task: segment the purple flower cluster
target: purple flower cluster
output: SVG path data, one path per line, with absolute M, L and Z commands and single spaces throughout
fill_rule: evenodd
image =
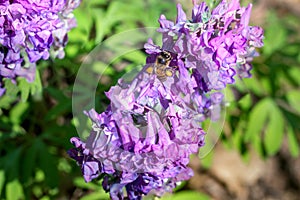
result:
M 0 3 L 0 96 L 3 94 L 5 90 L 1 84 L 3 78 L 9 78 L 13 80 L 19 76 L 25 77 L 29 81 L 33 81 L 35 74 L 35 63 L 41 59 L 48 59 L 51 53 L 52 57 L 64 58 L 64 48 L 68 39 L 67 32 L 71 29 L 76 26 L 76 22 L 72 12 L 79 4 L 81 0 L 1 0 Z
M 127 189 L 127 194 L 130 199 L 140 199 L 143 195 L 147 194 L 151 191 L 158 196 L 162 195 L 166 191 L 171 192 L 176 185 L 176 182 L 189 179 L 193 174 L 191 169 L 187 167 L 190 155 L 197 152 L 200 147 L 204 145 L 204 132 L 201 128 L 199 123 L 203 117 L 197 109 L 201 100 L 201 95 L 193 94 L 189 96 L 190 90 L 193 90 L 192 86 L 188 85 L 181 87 L 182 82 L 179 81 L 179 77 L 175 75 L 162 82 L 157 78 L 155 74 L 149 74 L 143 69 L 130 84 L 120 80 L 118 86 L 113 87 L 105 94 L 111 101 L 110 105 L 105 112 L 99 114 L 92 110 L 86 113 L 93 122 L 92 130 L 86 142 L 82 142 L 79 138 L 72 138 L 71 141 L 76 148 L 69 151 L 69 155 L 76 160 L 81 166 L 82 172 L 86 181 L 89 181 L 101 174 L 104 175 L 103 187 L 110 193 L 112 199 L 123 199 L 123 187 Z M 199 98 L 199 100 L 194 102 L 192 98 Z M 147 64 L 144 69 L 145 69 L 152 64 Z M 180 99 L 179 95 L 186 96 Z
M 162 49 L 168 50 L 172 52 L 176 52 L 178 59 L 185 59 L 185 66 L 192 70 L 192 75 L 195 79 L 200 89 L 206 92 L 212 90 L 216 90 L 223 89 L 228 84 L 234 83 L 234 76 L 238 75 L 241 77 L 250 77 L 250 71 L 252 67 L 250 63 L 255 56 L 259 56 L 255 49 L 257 47 L 262 47 L 263 29 L 259 27 L 253 27 L 248 25 L 252 6 L 250 3 L 247 7 L 240 7 L 238 0 L 231 0 L 229 4 L 224 0 L 210 12 L 208 7 L 204 2 L 198 5 L 195 3 L 192 13 L 192 19 L 188 21 L 181 5 L 177 5 L 178 15 L 175 24 L 163 15 L 159 18 L 160 26 L 158 31 L 162 33 L 163 37 L 163 45 Z M 153 54 L 153 48 L 148 52 Z
M 106 95 L 110 100 L 110 104 L 106 111 L 100 114 L 93 110 L 85 113 L 93 121 L 92 131 L 85 142 L 77 138 L 70 139 L 76 148 L 69 150 L 69 155 L 77 161 L 87 182 L 102 175 L 103 180 L 103 188 L 110 193 L 112 199 L 125 199 L 124 189 L 125 187 L 127 199 L 141 199 L 143 195 L 151 193 L 160 196 L 165 192 L 171 192 L 178 182 L 187 180 L 194 174 L 188 166 L 190 155 L 197 152 L 204 144 L 205 133 L 200 126 L 205 119 L 214 119 L 218 117 L 213 114 L 213 109 L 222 103 L 223 95 L 219 90 L 234 82 L 234 76 L 249 77 L 249 72 L 252 68 L 250 63 L 254 56 L 258 55 L 254 47 L 262 47 L 263 32 L 261 28 L 248 26 L 251 4 L 246 8 L 240 6 L 238 0 L 232 0 L 229 4 L 224 0 L 214 9 L 210 12 L 205 3 L 198 4 L 194 2 L 192 20 L 188 20 L 180 5 L 177 6 L 178 12 L 176 23 L 169 21 L 162 15 L 159 20 L 160 26 L 158 31 L 162 33 L 163 39 L 163 44 L 162 48 L 154 44 L 151 39 L 144 45 L 149 56 L 144 67 L 130 83 L 120 79 L 117 86 L 112 87 Z

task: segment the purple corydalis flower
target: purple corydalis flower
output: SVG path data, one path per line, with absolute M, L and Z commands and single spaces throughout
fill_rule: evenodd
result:
M 98 177 L 101 172 L 102 174 L 100 163 L 101 165 L 101 163 L 91 156 L 88 151 L 85 147 L 85 143 L 81 142 L 79 138 L 75 138 L 75 137 L 71 139 L 71 143 L 77 148 L 75 149 L 70 149 L 68 152 L 69 156 L 75 160 L 77 161 L 78 165 L 82 166 L 81 167 L 81 170 L 84 176 L 84 179 L 88 182 L 92 180 L 93 179 Z
M 85 180 L 88 181 L 101 175 L 103 179 L 102 187 L 109 193 L 112 199 L 140 199 L 147 194 L 153 194 L 160 196 L 165 192 L 171 192 L 176 186 L 177 182 L 187 180 L 194 174 L 188 166 L 190 155 L 197 152 L 204 144 L 205 133 L 200 126 L 205 119 L 218 120 L 224 95 L 219 90 L 234 82 L 234 76 L 249 77 L 251 68 L 251 60 L 258 55 L 254 48 L 262 46 L 263 32 L 261 28 L 248 26 L 251 8 L 251 4 L 245 8 L 240 6 L 238 0 L 233 0 L 229 3 L 223 0 L 216 8 L 210 11 L 205 3 L 197 4 L 194 0 L 194 7 L 191 20 L 188 20 L 180 4 L 177 5 L 178 14 L 175 22 L 170 21 L 162 14 L 159 20 L 160 26 L 158 30 L 162 34 L 163 46 L 155 45 L 150 38 L 143 48 L 149 55 L 146 60 L 146 64 L 137 76 L 129 82 L 122 79 L 105 94 L 111 102 L 105 112 L 98 114 L 94 109 L 85 113 L 93 122 L 91 133 L 85 142 L 77 138 L 73 139 L 75 148 L 69 152 L 70 156 L 76 160 L 81 167 Z M 127 196 L 122 192 L 125 187 Z
M 48 59 L 52 55 L 53 57 L 64 58 L 64 48 L 67 42 L 67 34 L 76 24 L 72 11 L 79 5 L 80 0 L 4 0 L 0 2 L 0 67 L 0 81 L 1 83 L 3 78 L 15 79 L 18 76 L 26 77 L 28 81 L 33 81 L 35 73 L 35 62 L 41 59 Z
M 193 75 L 198 83 L 202 90 L 206 91 L 223 89 L 226 85 L 234 83 L 234 76 L 238 75 L 244 78 L 246 73 L 248 78 L 251 69 L 249 61 L 254 54 L 249 54 L 249 50 L 253 47 L 262 47 L 263 32 L 262 28 L 249 26 L 249 19 L 252 6 L 250 3 L 248 7 L 240 7 L 239 0 L 233 0 L 228 3 L 224 0 L 215 8 L 211 12 L 205 2 L 198 4 L 194 0 L 194 7 L 192 13 L 192 18 L 190 21 L 186 20 L 186 16 L 180 5 L 177 6 L 178 15 L 175 23 L 166 19 L 164 15 L 161 16 L 159 21 L 160 25 L 158 31 L 163 34 L 163 46 L 162 48 L 172 52 L 176 52 L 178 59 L 185 59 L 185 67 L 193 69 Z
M 204 145 L 204 137 L 205 133 L 200 126 L 200 121 L 192 114 L 187 113 L 186 108 L 192 104 L 191 100 L 187 101 L 177 99 L 178 94 L 171 92 L 172 88 L 179 86 L 173 81 L 178 76 L 168 77 L 166 81 L 162 82 L 157 78 L 155 74 L 149 74 L 145 71 L 150 64 L 149 62 L 130 84 L 120 80 L 118 85 L 113 87 L 106 94 L 111 101 L 110 105 L 105 112 L 99 114 L 92 110 L 86 113 L 92 119 L 93 125 L 90 135 L 83 145 L 75 145 L 75 149 L 71 150 L 71 157 L 75 159 L 80 165 L 86 181 L 90 181 L 91 173 L 91 169 L 82 164 L 82 157 L 75 157 L 77 151 L 79 155 L 91 156 L 99 162 L 101 167 L 101 173 L 107 177 L 104 182 L 106 190 L 109 191 L 112 199 L 118 199 L 123 198 L 122 188 L 126 188 L 128 196 L 136 195 L 140 198 L 151 191 L 157 195 L 162 195 L 163 192 L 170 191 L 176 186 L 176 182 L 189 179 L 192 175 L 192 171 L 187 166 L 189 160 L 189 156 L 193 153 L 197 153 L 199 148 Z M 184 90 L 183 95 L 189 92 Z M 195 107 L 194 113 L 198 114 Z M 181 91 L 180 87 L 176 91 Z M 98 167 L 94 171 L 98 172 Z
M 172 190 L 176 186 L 176 182 L 189 179 L 192 175 L 191 170 L 186 167 L 191 150 L 194 154 L 203 143 L 203 137 L 201 134 L 201 130 L 198 125 L 195 129 L 186 127 L 191 135 L 179 135 L 176 138 L 176 133 L 169 133 L 158 123 L 156 126 L 152 118 L 148 118 L 148 132 L 155 131 L 160 131 L 157 134 L 149 137 L 137 137 L 131 134 L 140 134 L 136 127 L 127 125 L 131 122 L 130 117 L 115 118 L 118 120 L 125 120 L 117 122 L 111 118 L 109 120 L 101 118 L 108 116 L 101 114 L 99 115 L 90 110 L 90 116 L 97 116 L 98 122 L 103 121 L 110 121 L 112 124 L 101 124 L 102 130 L 95 126 L 88 139 L 84 145 L 74 145 L 78 148 L 69 151 L 70 156 L 80 164 L 85 180 L 90 182 L 90 178 L 94 178 L 99 175 L 99 166 L 101 166 L 101 172 L 106 178 L 108 182 L 103 182 L 105 191 L 109 191 L 112 199 L 123 199 L 123 187 L 126 188 L 129 199 L 135 194 L 139 198 L 153 190 L 156 195 L 160 195 L 164 192 Z M 181 130 L 176 128 L 180 126 L 180 122 L 172 120 L 172 124 L 177 131 Z M 96 159 L 99 163 L 94 168 L 90 168 Z M 83 158 L 89 158 L 92 154 L 92 159 L 82 162 Z M 158 125 L 162 130 L 157 130 Z M 201 137 L 193 137 L 193 134 Z M 194 147 L 188 145 L 189 143 L 194 145 Z M 122 125 L 126 122 L 126 126 Z M 129 131 L 133 131 L 130 135 Z M 78 154 L 81 156 L 73 156 Z M 117 130 L 117 125 L 120 130 Z M 190 173 L 186 174 L 187 170 Z M 187 121 L 185 123 L 191 124 Z

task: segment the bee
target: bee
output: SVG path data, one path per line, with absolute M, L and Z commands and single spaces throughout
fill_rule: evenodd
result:
M 150 74 L 156 74 L 157 78 L 162 82 L 164 81 L 169 77 L 173 76 L 173 72 L 169 65 L 172 59 L 171 53 L 167 51 L 162 51 L 156 58 L 155 63 L 146 69 L 146 72 Z

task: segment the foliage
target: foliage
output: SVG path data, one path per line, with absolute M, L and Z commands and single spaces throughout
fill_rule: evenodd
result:
M 67 157 L 66 150 L 70 148 L 69 138 L 77 136 L 76 121 L 72 117 L 72 87 L 81 63 L 87 55 L 96 45 L 114 35 L 130 29 L 142 27 L 158 27 L 157 19 L 161 13 L 166 13 L 168 19 L 177 16 L 173 1 L 165 1 L 149 0 L 145 1 L 133 0 L 91 0 L 83 1 L 81 5 L 75 12 L 78 23 L 78 27 L 72 30 L 69 35 L 69 42 L 66 48 L 66 57 L 62 60 L 54 60 L 42 61 L 37 64 L 37 73 L 35 82 L 29 83 L 23 78 L 18 79 L 16 84 L 7 79 L 4 83 L 7 92 L 0 100 L 0 199 L 12 200 L 19 199 L 81 199 L 85 200 L 100 199 L 106 199 L 109 197 L 97 186 L 101 183 L 84 183 L 79 167 Z M 226 95 L 229 105 L 226 109 L 225 128 L 220 138 L 224 144 L 236 148 L 242 155 L 247 156 L 252 147 L 263 157 L 266 158 L 275 155 L 280 149 L 284 141 L 287 141 L 290 152 L 295 157 L 299 155 L 300 113 L 300 41 L 299 32 L 300 28 L 299 19 L 292 15 L 278 16 L 277 12 L 270 10 L 268 14 L 265 27 L 265 44 L 260 57 L 256 58 L 252 78 L 241 82 L 230 88 L 226 88 Z M 101 80 L 96 92 L 96 101 L 101 102 L 96 109 L 101 112 L 108 102 L 104 94 L 122 75 L 140 65 L 144 64 L 146 56 L 142 53 L 133 52 L 132 54 L 127 54 L 111 63 L 104 73 L 105 80 Z M 182 188 L 171 199 L 209 199 L 204 195 L 187 191 Z M 119 66 L 125 64 L 129 67 L 120 70 Z M 101 63 L 94 70 L 102 70 Z
M 234 145 L 242 154 L 247 155 L 249 149 L 253 147 L 261 156 L 265 158 L 275 155 L 280 149 L 284 141 L 287 141 L 290 152 L 296 158 L 299 154 L 299 120 L 300 116 L 299 107 L 299 88 L 300 62 L 299 58 L 300 44 L 299 32 L 295 31 L 300 29 L 296 16 L 288 15 L 280 18 L 273 10 L 268 13 L 265 28 L 265 44 L 260 56 L 256 60 L 253 72 L 253 77 L 240 83 L 228 90 L 228 94 L 235 97 L 228 109 L 226 123 L 230 127 L 231 131 L 223 135 L 223 139 L 229 144 Z

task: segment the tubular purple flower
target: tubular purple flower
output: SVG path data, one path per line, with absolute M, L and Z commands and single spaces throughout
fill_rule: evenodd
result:
M 95 178 L 97 178 L 102 171 L 101 172 L 100 162 L 93 158 L 85 148 L 85 144 L 82 142 L 81 142 L 79 138 L 75 138 L 75 137 L 71 139 L 72 144 L 78 149 L 74 150 L 76 149 L 70 149 L 68 152 L 69 156 L 77 161 L 78 165 L 82 166 L 81 167 L 82 172 L 84 175 L 84 179 L 88 182 Z
M 145 50 L 149 55 L 143 68 L 131 82 L 120 79 L 117 85 L 112 87 L 106 94 L 111 102 L 105 112 L 98 114 L 94 109 L 85 113 L 93 121 L 92 130 L 86 141 L 73 139 L 75 148 L 69 151 L 70 156 L 76 160 L 81 167 L 84 178 L 87 182 L 101 174 L 103 178 L 102 186 L 110 195 L 112 199 L 142 199 L 143 196 L 151 193 L 160 196 L 165 192 L 171 192 L 176 186 L 177 182 L 187 180 L 194 174 L 188 166 L 190 155 L 196 153 L 204 145 L 205 133 L 200 125 L 205 119 L 217 120 L 220 114 L 219 109 L 223 102 L 224 95 L 218 90 L 225 88 L 227 84 L 232 84 L 237 75 L 241 78 L 250 76 L 252 58 L 258 55 L 254 47 L 262 47 L 263 32 L 261 28 L 248 26 L 252 4 L 245 8 L 240 6 L 238 0 L 233 0 L 229 3 L 224 0 L 211 12 L 204 2 L 198 5 L 195 0 L 191 20 L 188 20 L 180 4 L 176 5 L 178 13 L 175 23 L 166 19 L 163 14 L 159 19 L 160 27 L 157 32 L 162 33 L 162 47 L 156 46 L 150 38 L 144 46 Z M 125 187 L 127 196 L 122 192 Z
M 33 81 L 35 74 L 35 63 L 41 59 L 48 59 L 51 55 L 54 57 L 63 58 L 65 54 L 63 50 L 67 42 L 67 34 L 76 24 L 72 11 L 79 5 L 80 0 L 4 0 L 0 2 L 0 55 L 0 81 L 1 83 L 3 78 L 9 78 L 14 80 L 18 76 L 22 76 L 26 77 L 28 81 Z M 14 58 L 10 57 L 13 53 Z
M 201 129 L 199 121 L 195 120 L 193 115 L 188 116 L 182 105 L 176 105 L 177 102 L 169 103 L 175 100 L 175 94 L 171 93 L 171 87 L 176 87 L 174 83 L 173 77 L 169 77 L 164 83 L 158 80 L 155 75 L 149 75 L 146 71 L 148 64 L 144 68 L 130 84 L 120 81 L 118 86 L 113 86 L 106 95 L 112 101 L 106 112 L 98 114 L 93 110 L 86 113 L 93 121 L 93 129 L 84 146 L 75 145 L 76 148 L 71 150 L 71 155 L 78 163 L 82 163 L 82 158 L 73 156 L 75 151 L 82 152 L 87 152 L 86 156 L 92 155 L 93 158 L 99 161 L 102 168 L 102 173 L 115 177 L 120 181 L 109 184 L 109 189 L 112 199 L 121 196 L 122 187 L 126 188 L 128 193 L 144 195 L 153 190 L 160 194 L 162 189 L 167 187 L 169 191 L 176 186 L 176 181 L 184 177 L 187 179 L 192 176 L 181 176 L 188 168 L 187 166 L 190 154 L 198 152 L 199 147 L 204 145 L 204 131 Z M 91 171 L 87 166 L 93 166 L 80 164 L 86 181 L 90 181 Z M 157 178 L 153 182 L 139 179 L 149 176 Z M 185 103 L 182 100 L 179 104 Z M 163 180 L 168 180 L 167 184 Z
M 183 58 L 191 63 L 185 63 L 187 68 L 192 68 L 196 78 L 201 74 L 202 78 L 197 78 L 198 84 L 203 86 L 202 77 L 207 83 L 205 88 L 198 88 L 208 91 L 216 89 L 223 89 L 228 84 L 234 83 L 234 78 L 237 73 L 242 71 L 237 69 L 246 62 L 246 56 L 249 61 L 248 52 L 249 47 L 260 47 L 264 44 L 262 43 L 263 35 L 263 30 L 259 27 L 254 27 L 248 26 L 252 4 L 245 8 L 240 6 L 238 0 L 228 2 L 223 0 L 217 7 L 210 12 L 208 8 L 204 2 L 199 5 L 194 1 L 194 7 L 191 21 L 187 21 L 184 13 L 180 5 L 177 6 L 178 13 L 176 23 L 174 24 L 166 19 L 163 15 L 160 20 L 161 28 L 157 30 L 163 33 L 163 49 L 176 53 L 178 58 Z M 168 43 L 166 46 L 165 41 Z

